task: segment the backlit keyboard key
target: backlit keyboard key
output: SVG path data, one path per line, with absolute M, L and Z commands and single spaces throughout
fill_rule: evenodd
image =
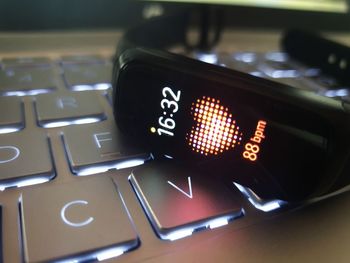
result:
M 234 54 L 230 56 L 228 55 L 224 64 L 228 67 L 236 70 L 244 72 L 249 74 L 253 72 L 257 72 L 254 74 L 260 74 L 259 69 L 258 71 L 257 67 L 259 60 L 259 54 L 251 52 L 241 52 L 237 53 L 234 53 Z
M 49 58 L 41 57 L 34 57 L 36 58 L 28 57 L 24 57 L 22 58 L 6 58 L 2 59 L 2 63 L 5 68 L 22 67 L 37 67 L 48 66 L 52 63 L 51 62 Z
M 112 73 L 112 64 L 88 64 L 86 65 L 74 65 L 64 66 L 64 77 L 68 88 L 76 91 L 91 90 L 103 90 L 107 89 L 111 87 Z
M 239 203 L 242 200 L 237 190 L 228 191 L 225 185 L 221 184 L 217 178 L 205 178 L 205 175 L 197 173 L 185 168 L 180 164 L 153 162 L 133 170 L 130 180 L 139 198 L 141 203 L 158 235 L 163 239 L 170 240 L 174 240 L 191 235 L 195 231 L 207 228 L 214 228 L 228 224 L 228 222 L 243 215 L 243 210 Z
M 270 77 L 274 79 L 285 78 L 297 78 L 301 76 L 301 74 L 300 70 L 296 67 L 292 65 L 287 62 L 269 61 L 268 60 L 259 65 L 258 68 L 260 70 Z
M 23 112 L 23 104 L 22 100 L 16 97 L 0 97 L 0 134 L 9 133 L 13 132 L 18 131 L 24 127 Z
M 82 64 L 102 63 L 105 63 L 105 59 L 102 57 L 98 55 L 74 55 L 72 56 L 62 56 L 61 59 L 61 64 L 63 65 Z
M 0 71 L 0 95 L 7 96 L 18 96 L 33 95 L 51 92 L 57 87 L 56 82 L 52 68 L 14 68 Z
M 217 53 L 213 52 L 203 53 L 203 52 L 201 53 L 195 53 L 194 56 L 196 59 L 201 61 L 204 62 L 212 64 L 218 64 L 219 62 L 219 55 Z
M 259 56 L 257 53 L 253 52 L 238 52 L 234 54 L 233 55 L 234 60 L 245 63 L 250 64 L 256 64 L 258 62 Z
M 99 103 L 97 96 L 102 96 L 94 91 L 89 92 L 77 93 L 70 92 L 64 93 L 45 94 L 37 96 L 35 102 L 38 124 L 43 127 L 48 128 L 58 127 L 76 124 L 83 124 L 97 122 L 105 119 L 106 117 L 102 107 Z
M 325 91 L 323 94 L 325 96 L 338 99 L 347 98 L 350 94 L 350 88 L 348 87 L 339 87 L 339 89 L 334 89 Z
M 289 61 L 289 57 L 287 53 L 281 52 L 269 52 L 265 54 L 265 59 L 269 61 L 280 62 L 285 62 Z
M 23 132 L 0 135 L 0 190 L 12 187 L 18 187 L 46 182 L 53 178 L 55 174 L 51 158 L 51 154 L 49 146 L 49 140 L 45 134 L 35 134 L 22 131 Z
M 147 154 L 137 149 L 134 149 L 129 146 L 126 146 L 125 140 L 122 139 L 117 129 L 113 123 L 103 122 L 103 123 L 83 125 L 85 126 L 65 127 L 63 134 L 63 138 L 67 154 L 72 171 L 74 173 L 81 176 L 104 172 L 110 169 L 118 169 L 130 167 L 142 164 L 151 157 Z
M 29 191 L 24 191 L 20 201 L 23 246 L 25 262 L 49 262 L 63 260 L 68 262 L 99 261 L 118 256 L 138 246 L 139 241 L 122 200 L 118 193 L 115 185 L 109 177 L 95 177 L 64 184 L 33 189 Z

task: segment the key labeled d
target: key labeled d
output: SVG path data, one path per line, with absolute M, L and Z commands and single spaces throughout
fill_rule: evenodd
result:
M 3 164 L 8 163 L 15 160 L 19 157 L 20 153 L 20 151 L 17 147 L 13 146 L 0 146 L 0 164 Z

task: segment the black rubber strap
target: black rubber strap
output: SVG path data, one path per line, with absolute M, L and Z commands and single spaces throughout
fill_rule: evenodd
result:
M 186 32 L 188 27 L 189 19 L 189 13 L 183 13 L 169 16 L 163 16 L 150 19 L 146 21 L 140 25 L 132 28 L 128 30 L 120 41 L 118 45 L 116 55 L 118 56 L 123 53 L 127 49 L 138 47 L 143 47 L 159 49 L 164 49 L 168 47 L 173 45 L 180 44 L 185 45 L 186 41 Z
M 307 65 L 319 68 L 326 74 L 334 77 L 342 84 L 350 85 L 350 48 L 346 46 L 324 38 L 316 34 L 297 30 L 289 30 L 285 35 L 282 41 L 282 47 L 291 57 Z
M 203 8 L 199 10 L 199 16 L 196 22 L 198 24 L 193 28 L 198 30 L 198 39 L 192 43 L 188 43 L 187 34 L 190 27 L 191 16 L 194 10 L 190 9 L 186 12 L 171 15 L 156 17 L 145 21 L 141 24 L 126 31 L 123 37 L 118 44 L 116 55 L 118 56 L 126 50 L 130 48 L 141 47 L 156 49 L 165 49 L 175 45 L 181 45 L 189 49 L 193 49 L 206 50 L 210 49 L 217 44 L 220 39 L 223 24 L 221 10 L 211 10 L 209 7 Z

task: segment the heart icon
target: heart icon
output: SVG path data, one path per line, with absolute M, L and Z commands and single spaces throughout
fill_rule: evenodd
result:
M 190 132 L 186 134 L 186 140 L 194 152 L 208 156 L 209 155 L 217 155 L 233 148 L 241 143 L 242 135 L 231 113 L 229 113 L 229 109 L 220 104 L 220 100 L 213 98 L 204 96 L 192 103 L 191 112 L 195 123 L 192 127 Z

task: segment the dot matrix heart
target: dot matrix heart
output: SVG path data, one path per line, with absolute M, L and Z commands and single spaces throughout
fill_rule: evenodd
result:
M 207 156 L 210 155 L 217 155 L 233 148 L 241 143 L 242 137 L 242 132 L 241 132 L 228 108 L 221 105 L 219 100 L 209 97 L 204 96 L 200 99 L 197 99 L 196 102 L 192 103 L 191 112 L 195 123 L 190 132 L 185 135 L 189 146 L 191 146 L 193 151 Z

